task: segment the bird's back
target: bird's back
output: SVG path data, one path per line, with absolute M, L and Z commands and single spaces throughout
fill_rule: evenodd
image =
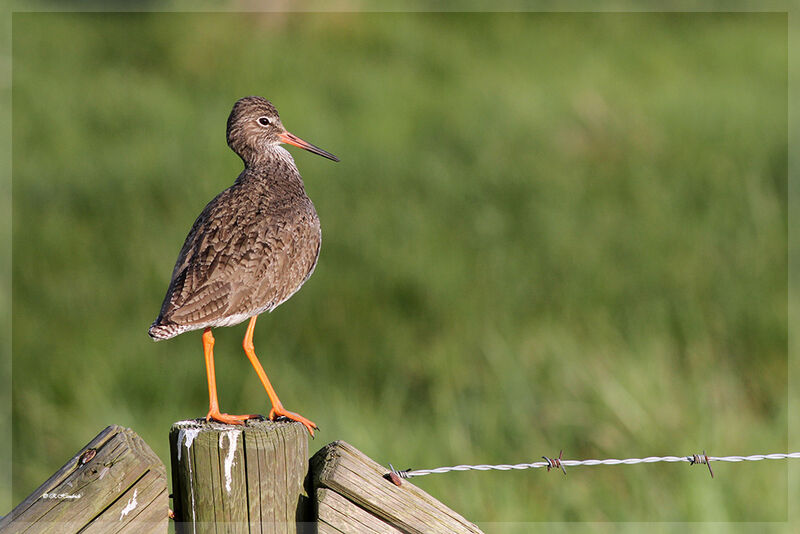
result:
M 267 166 L 245 169 L 233 185 L 221 193 L 207 205 L 198 217 L 187 237 L 179 255 L 159 316 L 150 328 L 148 333 L 155 339 L 167 339 L 186 331 L 210 327 L 234 325 L 262 312 L 273 309 L 297 291 L 313 272 L 319 253 L 321 238 L 319 220 L 291 158 L 286 151 L 287 159 L 276 159 Z

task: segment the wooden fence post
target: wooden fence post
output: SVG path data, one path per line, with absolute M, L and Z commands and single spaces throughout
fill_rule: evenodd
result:
M 386 479 L 387 468 L 379 464 L 351 445 L 343 441 L 335 441 L 320 449 L 311 460 L 311 478 L 316 496 L 318 534 L 380 534 L 397 533 L 420 534 L 482 534 L 479 528 L 407 480 L 403 480 L 399 487 Z
M 111 425 L 99 434 L 44 483 L 0 521 L 0 532 L 4 534 L 28 532 L 65 534 L 72 533 L 166 533 L 168 529 L 168 501 L 166 471 L 164 465 L 145 442 L 131 429 Z
M 170 444 L 173 481 L 173 501 L 176 523 L 176 532 L 202 533 L 207 532 L 261 532 L 294 533 L 302 530 L 302 522 L 310 521 L 311 508 L 303 485 L 308 469 L 308 435 L 302 424 L 293 422 L 251 421 L 242 426 L 208 423 L 201 419 L 174 423 L 170 432 Z

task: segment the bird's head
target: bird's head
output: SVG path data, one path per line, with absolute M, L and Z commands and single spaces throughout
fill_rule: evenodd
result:
M 311 144 L 288 132 L 282 124 L 276 109 L 269 101 L 261 97 L 250 96 L 240 99 L 235 104 L 227 121 L 227 141 L 232 150 L 238 154 L 247 164 L 269 156 L 282 143 L 288 143 L 335 161 L 340 161 L 335 156 Z

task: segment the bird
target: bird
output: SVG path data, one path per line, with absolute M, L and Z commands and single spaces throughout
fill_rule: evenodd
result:
M 302 423 L 313 438 L 317 425 L 308 419 L 284 408 L 256 355 L 253 340 L 256 319 L 262 312 L 270 312 L 297 292 L 313 272 L 318 261 L 322 236 L 320 222 L 314 206 L 306 193 L 303 181 L 292 156 L 281 144 L 290 144 L 337 162 L 336 156 L 288 132 L 283 125 L 274 104 L 262 97 L 250 96 L 237 100 L 227 120 L 227 144 L 243 160 L 244 168 L 233 183 L 208 203 L 196 219 L 179 253 L 159 314 L 148 330 L 148 335 L 156 341 L 172 338 L 184 332 L 203 329 L 202 339 L 209 392 L 209 410 L 205 420 L 237 425 L 258 415 L 231 415 L 220 411 L 216 387 L 212 328 L 237 325 L 249 319 L 243 342 L 244 352 L 255 370 L 271 402 L 270 420 L 282 417 Z

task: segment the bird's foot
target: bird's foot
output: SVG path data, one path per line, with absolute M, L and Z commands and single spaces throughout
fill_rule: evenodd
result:
M 210 410 L 206 417 L 206 421 L 214 421 L 226 424 L 242 425 L 246 420 L 259 418 L 262 416 L 256 414 L 238 415 L 232 415 L 225 413 L 221 413 L 217 410 Z
M 314 430 L 318 430 L 318 426 L 313 422 L 306 418 L 296 413 L 286 410 L 280 404 L 277 408 L 273 407 L 269 414 L 269 419 L 273 421 L 279 417 L 283 417 L 299 422 L 305 426 L 312 438 L 314 437 Z

